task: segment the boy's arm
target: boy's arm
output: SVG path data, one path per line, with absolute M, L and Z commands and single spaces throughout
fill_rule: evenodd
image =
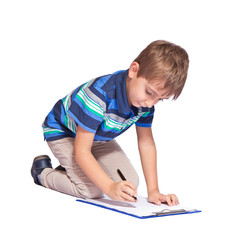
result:
M 104 171 L 98 163 L 94 157 L 91 151 L 92 146 L 94 138 L 94 133 L 89 132 L 78 126 L 78 129 L 76 135 L 74 148 L 74 152 L 76 161 L 80 167 L 93 183 L 103 191 L 107 195 L 111 198 L 117 200 L 134 201 L 134 199 L 125 193 L 129 193 L 134 196 L 136 190 L 132 183 L 126 181 L 122 181 L 117 183 L 112 180 Z
M 138 141 L 138 145 L 141 161 L 144 174 L 147 186 L 148 194 L 153 191 L 159 191 L 158 185 L 157 174 L 157 155 L 155 143 L 152 135 L 152 131 L 151 128 L 144 127 L 140 127 L 136 126 L 137 135 Z
M 148 127 L 142 127 L 136 126 L 138 145 L 141 161 L 144 174 L 147 186 L 148 196 L 149 201 L 159 205 L 163 202 L 167 202 L 169 206 L 170 205 L 173 205 L 178 204 L 178 200 L 175 194 L 162 195 L 159 191 L 157 173 L 157 153 L 155 144 L 152 133 L 152 129 Z

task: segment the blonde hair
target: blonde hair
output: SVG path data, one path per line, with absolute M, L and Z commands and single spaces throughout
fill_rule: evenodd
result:
M 158 40 L 149 44 L 139 55 L 134 61 L 139 64 L 139 69 L 137 77 L 143 77 L 148 81 L 160 84 L 162 83 L 162 88 L 168 90 L 170 95 L 173 95 L 173 100 L 177 99 L 181 93 L 186 81 L 189 63 L 189 60 L 187 52 L 179 46 L 169 42 L 162 40 Z

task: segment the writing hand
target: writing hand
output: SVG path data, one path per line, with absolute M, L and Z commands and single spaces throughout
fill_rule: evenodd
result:
M 137 197 L 137 191 L 135 187 L 131 182 L 125 181 L 121 181 L 116 183 L 116 182 L 111 185 L 109 191 L 107 195 L 112 199 L 114 200 L 127 201 L 131 202 L 135 202 L 138 200 L 134 199 Z

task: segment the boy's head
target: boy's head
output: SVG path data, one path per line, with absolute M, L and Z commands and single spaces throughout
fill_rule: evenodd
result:
M 169 42 L 163 40 L 159 40 L 153 42 L 146 47 L 133 62 L 138 63 L 137 77 L 145 78 L 148 82 L 158 86 L 162 90 L 167 90 L 174 100 L 178 98 L 181 93 L 185 83 L 187 76 L 188 68 L 189 64 L 189 60 L 187 52 L 181 47 Z

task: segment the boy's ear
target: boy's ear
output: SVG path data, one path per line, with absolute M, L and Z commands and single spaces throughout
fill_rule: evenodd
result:
M 137 77 L 137 74 L 139 70 L 139 64 L 136 62 L 132 62 L 132 64 L 130 66 L 129 72 L 129 76 L 131 79 Z

